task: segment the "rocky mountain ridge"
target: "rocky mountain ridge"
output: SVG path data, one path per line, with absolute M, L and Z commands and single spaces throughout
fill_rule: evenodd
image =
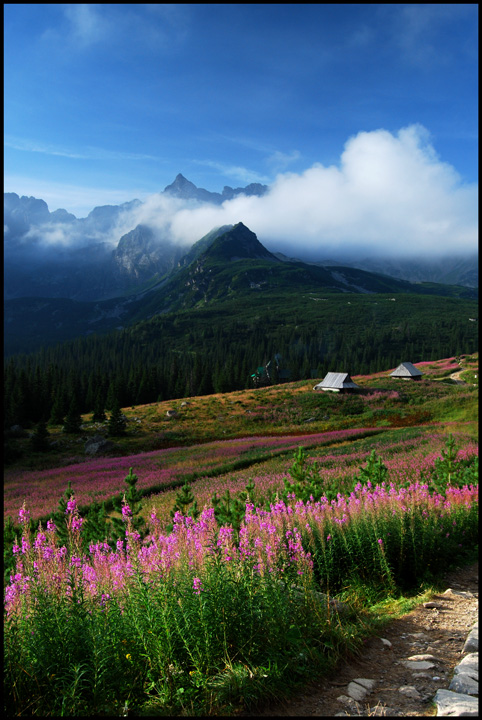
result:
M 51 213 L 45 200 L 4 192 L 4 254 L 5 260 L 4 295 L 6 299 L 33 297 L 67 298 L 82 301 L 103 300 L 140 290 L 146 284 L 152 284 L 174 269 L 189 249 L 174 242 L 167 233 L 145 223 L 136 224 L 126 232 L 122 232 L 133 212 L 143 207 L 141 201 L 135 200 L 116 206 L 100 206 L 93 209 L 86 218 L 79 219 L 62 208 Z M 240 194 L 262 196 L 267 190 L 267 186 L 254 183 L 244 188 L 233 188 L 226 186 L 221 194 L 199 188 L 179 174 L 171 185 L 167 186 L 159 195 L 203 203 L 219 204 Z
M 241 194 L 251 196 L 253 195 L 261 197 L 268 191 L 268 186 L 258 183 L 252 183 L 243 188 L 239 187 L 234 189 L 229 186 L 224 186 L 222 193 L 218 193 L 199 188 L 179 173 L 172 184 L 166 186 L 163 192 L 169 195 L 183 199 L 190 199 L 217 204 L 222 204 L 225 200 L 230 200 Z
M 142 214 L 143 203 L 136 199 L 116 206 L 110 205 L 96 207 L 84 218 L 79 219 L 62 208 L 51 212 L 45 200 L 9 193 L 4 193 L 4 299 L 28 297 L 66 298 L 81 301 L 99 301 L 139 292 L 158 283 L 170 273 L 187 265 L 199 250 L 196 242 L 192 247 L 180 246 L 169 236 L 169 231 L 145 222 L 136 221 Z M 432 281 L 478 287 L 477 259 L 456 257 L 426 261 L 414 259 L 404 261 L 379 258 L 348 262 L 338 259 L 300 260 L 273 253 L 279 260 L 298 261 L 321 266 L 347 265 L 413 282 Z M 215 193 L 196 186 L 179 173 L 177 178 L 158 195 L 197 205 L 208 203 L 217 205 L 241 195 L 261 197 L 270 189 L 266 186 L 255 182 L 243 188 L 224 187 L 222 193 Z M 240 256 L 238 250 L 233 248 L 232 257 Z M 213 228 L 213 233 L 219 233 L 223 228 Z

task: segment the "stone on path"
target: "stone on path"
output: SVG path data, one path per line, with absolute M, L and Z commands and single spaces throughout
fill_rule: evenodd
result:
M 471 598 L 475 596 L 469 591 L 465 591 L 455 590 L 450 588 L 445 591 L 444 591 L 443 595 L 453 594 L 459 596 L 466 598 Z
M 362 701 L 365 697 L 376 685 L 376 681 L 371 679 L 361 678 L 357 678 L 350 682 L 347 689 L 348 695 L 353 699 L 358 702 Z
M 348 686 L 347 691 L 348 695 L 355 701 L 360 702 L 365 698 L 368 693 L 367 689 L 355 682 L 350 682 Z
M 346 695 L 341 695 L 337 697 L 338 701 L 349 706 L 351 709 L 355 710 L 359 707 L 358 704 L 353 698 Z
M 470 632 L 467 638 L 463 648 L 462 653 L 469 653 L 478 651 L 478 621 L 477 621 Z
M 465 673 L 461 673 L 454 676 L 449 686 L 449 690 L 457 693 L 474 696 L 478 696 L 478 680 L 475 680 Z
M 366 690 L 371 691 L 376 685 L 376 681 L 372 679 L 360 678 L 356 678 L 352 681 L 360 685 L 366 689 Z
M 411 699 L 418 700 L 420 700 L 422 696 L 414 686 L 402 686 L 397 690 L 405 696 Z
M 478 696 L 478 651 L 465 656 L 457 666 L 454 672 L 454 676 L 449 686 L 449 690 L 459 693 Z
M 479 706 L 477 698 L 443 689 L 438 689 L 435 695 L 434 700 L 437 706 L 437 716 L 478 716 L 479 712 Z
M 406 666 L 410 670 L 427 670 L 432 668 L 435 666 L 434 663 L 427 661 L 412 661 L 406 660 L 401 663 Z

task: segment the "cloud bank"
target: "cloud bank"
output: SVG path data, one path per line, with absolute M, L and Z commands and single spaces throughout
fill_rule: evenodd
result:
M 160 223 L 181 244 L 191 244 L 215 227 L 243 221 L 269 249 L 311 258 L 347 255 L 362 256 L 381 255 L 393 257 L 471 253 L 477 251 L 478 235 L 478 185 L 466 185 L 452 166 L 440 160 L 431 145 L 428 133 L 421 125 L 411 125 L 394 134 L 382 129 L 370 132 L 361 132 L 347 141 L 338 166 L 326 167 L 318 163 L 300 174 L 288 173 L 279 174 L 264 197 L 240 196 L 219 206 L 203 205 L 198 207 L 174 208 L 161 196 L 153 196 L 138 212 L 138 220 L 155 226 Z
M 239 196 L 218 206 L 182 200 L 162 194 L 151 195 L 142 204 L 119 217 L 104 239 L 115 244 L 122 235 L 142 222 L 157 231 L 159 237 L 168 238 L 188 247 L 215 227 L 242 222 L 251 229 L 268 249 L 305 259 L 388 257 L 446 256 L 476 253 L 478 246 L 478 188 L 476 184 L 464 184 L 454 167 L 441 161 L 431 144 L 428 132 L 421 125 L 413 125 L 392 133 L 384 129 L 359 133 L 347 141 L 338 164 L 327 167 L 318 163 L 300 174 L 280 172 L 264 196 Z M 61 242 L 65 244 L 69 229 L 65 226 Z M 48 240 L 55 242 L 53 233 Z

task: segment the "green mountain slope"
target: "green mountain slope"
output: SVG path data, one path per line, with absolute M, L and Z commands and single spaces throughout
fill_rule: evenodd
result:
M 297 262 L 282 262 L 259 242 L 255 234 L 242 224 L 216 229 L 197 242 L 176 269 L 142 292 L 101 302 L 78 302 L 62 299 L 22 298 L 5 302 L 5 354 L 28 352 L 63 341 L 130 327 L 155 316 L 189 311 L 192 323 L 199 309 L 212 305 L 218 317 L 226 313 L 226 303 L 233 302 L 241 322 L 248 306 L 263 307 L 269 304 L 277 307 L 277 313 L 290 317 L 299 294 L 321 293 L 327 296 L 340 293 L 351 296 L 350 302 L 359 303 L 363 295 L 390 294 L 400 299 L 405 295 L 445 297 L 469 301 L 477 299 L 477 289 L 424 283 L 417 284 L 350 267 L 324 267 Z M 471 315 L 477 314 L 474 301 Z

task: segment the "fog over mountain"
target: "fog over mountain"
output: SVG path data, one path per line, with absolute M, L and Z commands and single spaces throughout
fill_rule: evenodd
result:
M 242 221 L 254 230 L 267 249 L 314 259 L 325 257 L 385 257 L 436 256 L 474 253 L 477 249 L 478 228 L 477 207 L 478 190 L 476 185 L 465 185 L 454 168 L 438 159 L 423 128 L 414 126 L 402 130 L 395 136 L 384 130 L 359 134 L 347 142 L 338 166 L 315 165 L 299 175 L 286 173 L 278 176 L 266 195 L 235 198 L 219 207 L 205 206 L 176 213 L 171 222 L 172 233 L 181 241 L 192 240 L 215 226 Z
M 53 280 L 52 267 L 56 267 L 57 292 L 68 286 L 71 265 L 74 260 L 79 283 L 78 299 L 84 298 L 81 275 L 95 275 L 96 290 L 88 293 L 89 299 L 124 292 L 130 281 L 147 281 L 149 273 L 166 273 L 194 243 L 214 228 L 242 222 L 254 231 L 268 250 L 309 261 L 357 263 L 362 268 L 371 263 L 390 263 L 403 278 L 403 264 L 429 268 L 436 262 L 454 265 L 461 259 L 475 262 L 478 239 L 478 189 L 476 184 L 465 184 L 454 168 L 438 158 L 423 127 L 414 124 L 393 134 L 385 130 L 359 133 L 348 140 L 337 166 L 317 164 L 300 174 L 282 173 L 269 187 L 255 183 L 243 188 L 224 188 L 220 194 L 199 188 L 180 174 L 161 192 L 150 196 L 142 202 L 136 199 L 118 206 L 98 206 L 85 218 L 79 219 L 62 208 L 51 213 L 43 200 L 5 193 L 4 248 L 6 275 L 5 296 L 17 297 L 37 266 L 43 268 L 46 274 L 35 278 L 38 291 Z M 466 284 L 475 284 L 472 277 Z

